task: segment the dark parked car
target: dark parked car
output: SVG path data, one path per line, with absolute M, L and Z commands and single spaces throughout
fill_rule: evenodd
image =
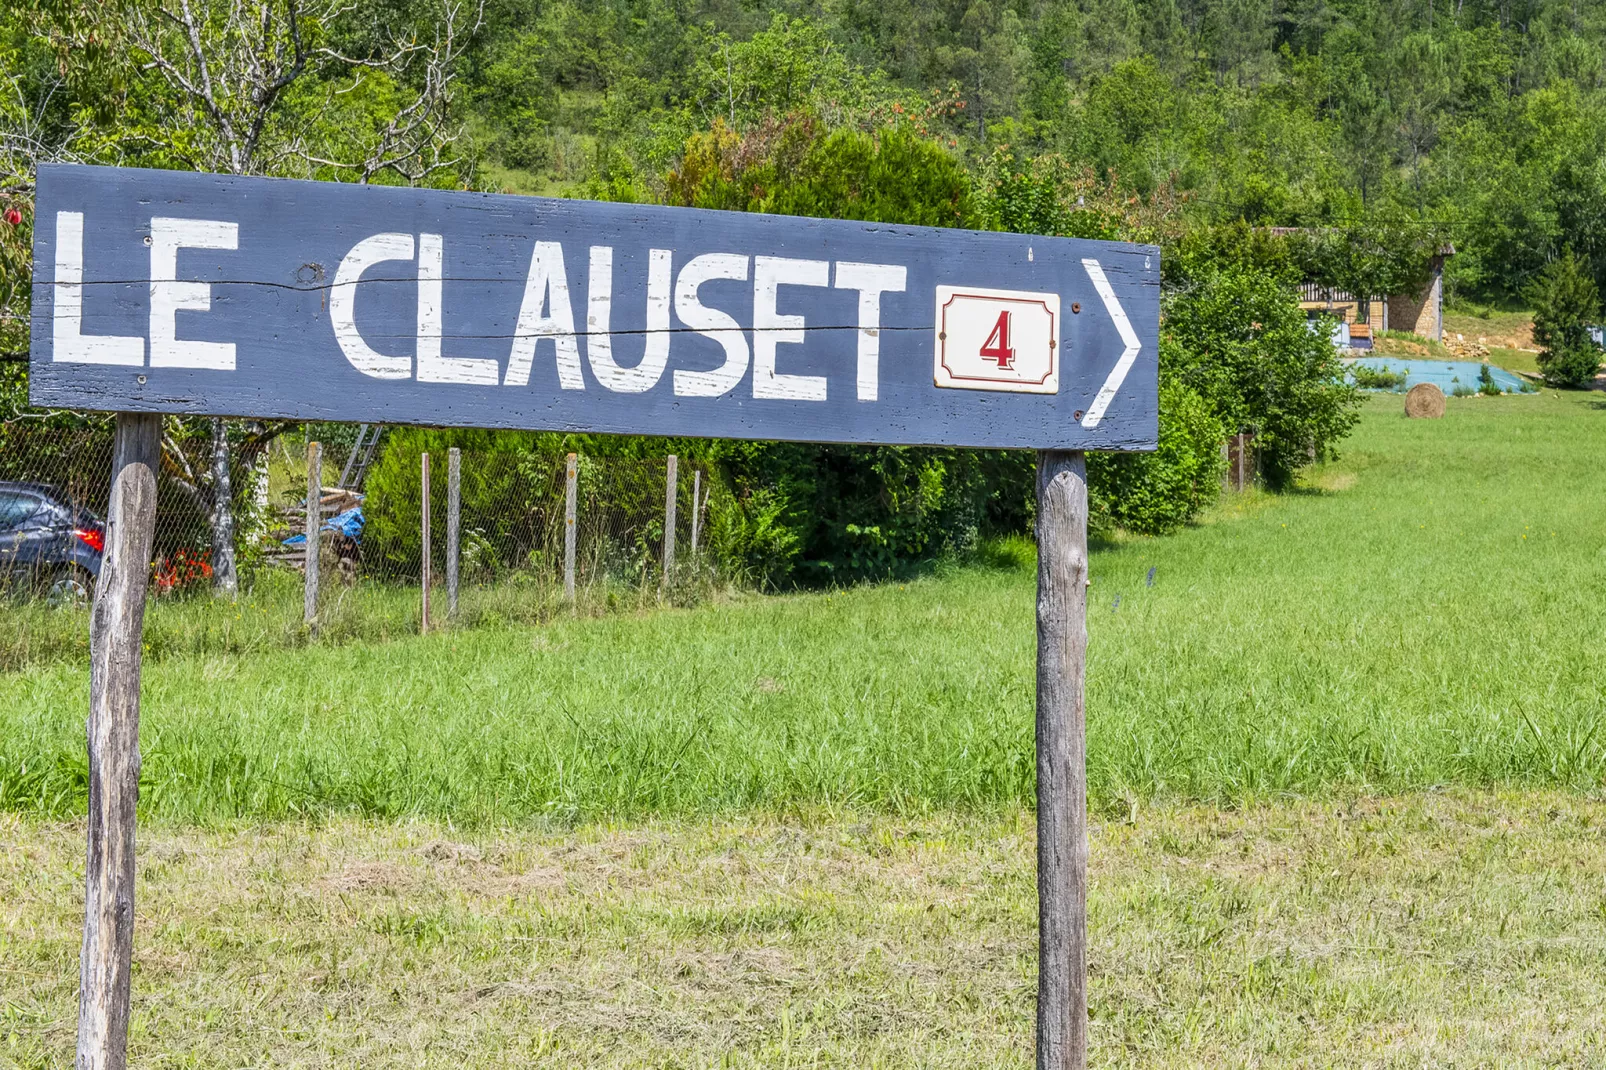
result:
M 87 602 L 100 571 L 104 547 L 105 527 L 100 519 L 51 486 L 38 483 L 0 481 L 0 586 L 43 593 L 53 602 Z

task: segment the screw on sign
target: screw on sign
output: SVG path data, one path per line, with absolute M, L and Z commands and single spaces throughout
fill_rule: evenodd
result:
M 37 181 L 30 399 L 35 405 L 118 412 L 108 544 L 92 622 L 90 842 L 77 1066 L 90 1070 L 125 1067 L 132 948 L 140 645 L 161 413 L 598 433 L 1034 450 L 1038 461 L 1037 713 L 1039 952 L 1037 1059 L 1040 1070 L 1081 1070 L 1086 1060 L 1086 831 L 1084 696 L 1087 560 L 1085 450 L 1148 451 L 1157 445 L 1159 250 L 1125 243 L 403 188 L 47 164 Z

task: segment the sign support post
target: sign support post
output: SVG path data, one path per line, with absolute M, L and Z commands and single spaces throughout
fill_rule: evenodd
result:
M 1039 922 L 1039 986 L 1037 1016 L 1037 1070 L 1085 1070 L 1087 1054 L 1087 933 L 1086 910 L 1088 855 L 1085 755 L 1085 684 L 1088 502 L 1084 453 L 1077 451 L 1043 451 L 1039 453 L 1037 477 L 1038 524 L 1037 685 L 1036 735 Z
M 116 424 L 111 492 L 104 560 L 96 590 L 91 623 L 91 685 L 88 724 L 89 782 L 85 920 L 82 946 L 77 1058 L 78 1070 L 124 1070 L 126 1064 L 135 896 L 135 826 L 140 762 L 138 731 L 143 621 L 155 524 L 160 415 L 118 413 Z

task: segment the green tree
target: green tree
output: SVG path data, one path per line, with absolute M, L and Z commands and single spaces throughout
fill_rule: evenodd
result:
M 1578 387 L 1592 383 L 1601 363 L 1601 351 L 1589 335 L 1588 328 L 1599 324 L 1601 308 L 1598 288 L 1582 260 L 1569 248 L 1563 255 L 1548 265 L 1529 292 L 1534 309 L 1534 338 L 1541 347 L 1538 364 L 1547 382 L 1555 386 Z
M 1203 397 L 1228 433 L 1253 432 L 1266 480 L 1274 487 L 1289 486 L 1299 469 L 1328 454 L 1357 421 L 1358 394 L 1347 382 L 1323 320 L 1312 327 L 1285 278 L 1247 263 L 1195 263 L 1196 275 L 1163 303 L 1161 373 L 1177 380 Z

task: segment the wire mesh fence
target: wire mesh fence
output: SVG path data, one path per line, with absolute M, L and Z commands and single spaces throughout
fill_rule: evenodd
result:
M 347 442 L 323 448 L 316 477 L 309 479 L 309 442 L 296 430 L 279 434 L 230 467 L 227 525 L 221 527 L 212 439 L 193 432 L 163 434 L 150 598 L 167 606 L 204 602 L 219 581 L 219 557 L 232 553 L 257 634 L 394 634 L 434 625 L 470 626 L 488 620 L 541 620 L 562 609 L 693 598 L 725 580 L 707 549 L 708 516 L 720 506 L 720 492 L 706 469 L 678 460 L 443 450 L 428 454 L 427 524 L 424 455 L 380 448 L 361 486 L 352 485 Z M 6 425 L 0 451 L 0 580 L 14 619 L 20 607 L 88 605 L 98 567 L 112 464 L 109 429 L 73 429 Z M 316 585 L 310 620 L 306 612 L 308 501 L 318 516 Z M 31 641 L 15 619 L 11 645 Z M 224 649 L 240 648 L 233 639 L 215 637 Z M 194 627 L 216 628 L 211 617 Z

